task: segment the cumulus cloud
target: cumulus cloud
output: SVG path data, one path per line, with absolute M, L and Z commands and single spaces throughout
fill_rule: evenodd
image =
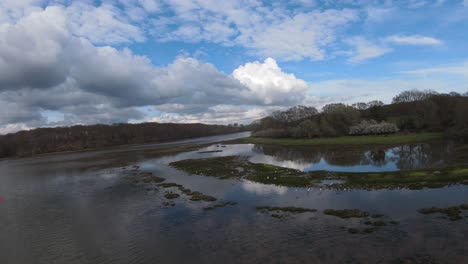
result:
M 276 61 L 322 60 L 340 52 L 343 42 L 351 46 L 351 51 L 342 53 L 351 62 L 360 62 L 386 54 L 398 45 L 419 45 L 436 46 L 442 44 L 442 40 L 421 35 L 394 35 L 377 39 L 365 39 L 361 37 L 350 37 L 344 31 L 365 17 L 367 10 L 368 22 L 392 16 L 398 5 L 410 6 L 394 2 L 376 7 L 371 0 L 351 0 L 327 1 L 314 5 L 307 5 L 302 2 L 267 4 L 261 1 L 171 0 L 116 0 L 102 1 L 34 0 L 2 0 L 0 7 L 0 134 L 18 129 L 42 126 L 138 121 L 145 120 L 219 123 L 250 122 L 274 110 L 302 103 L 320 105 L 335 99 L 309 96 L 309 92 L 330 94 L 336 86 L 344 90 L 339 81 L 327 83 L 320 82 L 310 85 L 292 74 L 284 72 Z M 211 42 L 226 47 L 239 47 L 249 54 L 266 60 L 248 62 L 229 73 L 224 73 L 213 65 L 187 55 L 178 57 L 164 66 L 156 66 L 146 56 L 138 55 L 126 46 L 151 39 L 159 41 Z M 465 73 L 457 65 L 430 69 L 421 69 L 411 73 Z M 161 113 L 160 117 L 151 119 L 152 115 Z M 413 1 L 416 7 L 419 1 Z
M 36 5 L 43 1 L 31 0 L 2 0 L 0 3 L 0 23 L 11 23 L 16 21 L 20 19 L 25 16 L 26 16 L 35 11 L 39 11 L 42 9 Z
M 58 7 L 49 7 L 41 12 L 34 12 L 22 19 L 17 24 L 7 24 L 0 29 L 0 73 L 0 90 L 13 89 L 26 86 L 35 88 L 48 87 L 58 84 L 65 80 L 68 70 L 68 54 L 63 52 L 69 41 L 69 36 L 66 25 L 66 20 L 62 9 Z
M 288 105 L 300 102 L 304 99 L 306 92 L 308 86 L 306 82 L 295 77 L 294 74 L 288 74 L 283 72 L 274 59 L 268 58 L 262 63 L 257 61 L 248 63 L 239 67 L 233 72 L 233 76 L 248 88 L 250 89 L 244 92 L 243 94 L 245 98 L 255 98 L 267 105 L 276 104 L 284 104 Z
M 4 24 L 0 29 L 0 99 L 5 110 L 0 117 L 0 128 L 9 131 L 15 127 L 33 127 L 47 125 L 60 125 L 123 122 L 130 120 L 142 120 L 146 118 L 137 107 L 150 106 L 160 106 L 159 111 L 173 115 L 173 118 L 190 122 L 225 123 L 251 121 L 263 112 L 254 106 L 283 106 L 300 102 L 305 95 L 307 84 L 293 75 L 284 73 L 274 60 L 270 58 L 263 63 L 258 62 L 248 63 L 235 70 L 232 75 L 227 75 L 217 69 L 214 65 L 183 56 L 177 58 L 167 66 L 157 67 L 147 57 L 136 55 L 128 48 L 119 49 L 109 46 L 96 46 L 92 41 L 98 41 L 96 37 L 86 34 L 74 27 L 75 20 L 68 17 L 69 7 L 57 6 L 50 6 L 44 9 L 34 11 L 15 22 Z M 52 121 L 47 118 L 46 111 L 52 111 L 61 117 Z M 169 119 L 163 116 L 158 120 Z

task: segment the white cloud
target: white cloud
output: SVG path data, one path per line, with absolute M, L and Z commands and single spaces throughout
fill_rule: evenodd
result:
M 358 19 L 358 13 L 354 10 L 337 10 L 315 11 L 308 13 L 301 13 L 294 16 L 286 18 L 280 21 L 275 21 L 271 26 L 257 27 L 251 31 L 241 32 L 240 36 L 236 39 L 236 43 L 252 49 L 262 56 L 269 56 L 284 60 L 300 60 L 307 58 L 314 60 L 320 60 L 324 59 L 327 53 L 326 48 L 337 39 L 338 31 L 345 26 Z
M 67 18 L 67 8 L 56 6 L 33 12 L 14 23 L 6 24 L 0 32 L 0 100 L 13 103 L 2 105 L 8 107 L 0 117 L 0 124 L 23 124 L 29 127 L 52 125 L 44 116 L 44 112 L 53 111 L 64 116 L 63 120 L 56 124 L 77 124 L 121 122 L 143 118 L 141 111 L 134 107 L 151 106 L 158 106 L 171 116 L 162 116 L 160 120 L 178 119 L 190 122 L 229 123 L 234 122 L 245 123 L 253 120 L 267 111 L 263 106 L 281 107 L 301 102 L 305 96 L 308 85 L 291 74 L 284 73 L 274 59 L 268 59 L 263 63 L 257 62 L 247 63 L 234 71 L 232 75 L 227 75 L 218 70 L 214 65 L 202 62 L 190 57 L 178 57 L 166 67 L 155 67 L 147 57 L 135 55 L 130 49 L 119 49 L 109 46 L 96 46 L 85 36 L 73 33 L 73 22 Z M 21 109 L 25 111 L 6 111 L 9 109 Z
M 35 11 L 39 11 L 42 9 L 36 5 L 43 1 L 31 0 L 2 0 L 0 3 L 0 24 L 5 23 L 10 23 L 15 22 L 25 16 L 26 16 Z
M 384 21 L 390 18 L 396 14 L 397 13 L 397 9 L 393 8 L 377 7 L 370 6 L 365 8 L 366 14 L 367 14 L 367 18 L 366 23 L 369 25 L 375 25 L 375 23 L 379 23 Z
M 61 8 L 57 7 L 49 7 L 41 12 L 34 12 L 20 20 L 15 24 L 6 24 L 0 31 L 0 91 L 4 89 L 13 89 L 19 86 L 43 87 L 52 86 L 64 81 L 68 70 L 68 55 L 62 52 L 68 44 L 69 36 L 66 24 L 66 19 Z
M 305 96 L 308 86 L 306 82 L 295 77 L 294 74 L 288 74 L 283 72 L 274 59 L 268 58 L 262 63 L 257 61 L 248 63 L 239 67 L 233 71 L 233 77 L 238 80 L 250 90 L 243 92 L 243 95 L 246 99 L 251 98 L 255 98 L 267 105 L 276 104 L 283 104 L 290 105 L 302 101 Z
M 425 75 L 423 76 L 430 75 L 441 74 L 445 75 L 449 74 L 450 75 L 458 75 L 466 77 L 468 77 L 468 62 L 464 62 L 464 63 L 454 65 L 450 65 L 431 67 L 420 69 L 413 70 L 409 71 L 405 71 L 404 73 L 419 75 Z
M 79 36 L 87 38 L 93 43 L 106 44 L 113 44 L 126 43 L 134 41 L 140 42 L 145 40 L 145 35 L 140 28 L 128 22 L 125 15 L 120 9 L 109 3 L 104 3 L 97 7 L 91 4 L 80 2 L 73 2 L 70 6 L 66 7 L 67 18 L 68 18 L 73 33 Z
M 447 93 L 453 91 L 463 93 L 468 90 L 468 84 L 464 81 L 460 82 L 455 80 L 451 81 L 435 78 L 412 79 L 400 78 L 391 78 L 387 79 L 374 80 L 356 79 L 329 80 L 312 83 L 310 86 L 312 91 L 317 94 L 329 96 L 320 100 L 315 100 L 316 106 L 323 105 L 322 101 L 326 101 L 326 103 L 337 102 L 351 103 L 358 102 L 376 100 L 380 100 L 386 103 L 391 103 L 392 98 L 399 93 L 406 90 L 420 89 L 419 90 L 425 89 L 434 90 L 443 93 Z
M 437 80 L 415 81 L 393 80 L 388 81 L 338 80 L 308 84 L 292 74 L 283 71 L 274 60 L 322 60 L 337 52 L 344 41 L 354 49 L 346 54 L 350 62 L 360 62 L 387 54 L 396 45 L 441 45 L 443 41 L 431 37 L 415 35 L 395 35 L 380 39 L 348 38 L 345 30 L 352 24 L 361 22 L 362 15 L 367 11 L 367 23 L 375 23 L 387 19 L 403 8 L 440 4 L 444 1 L 432 0 L 424 4 L 418 0 L 409 2 L 374 5 L 372 0 L 351 0 L 329 1 L 323 6 L 305 6 L 297 2 L 268 4 L 254 0 L 227 1 L 207 0 L 137 0 L 76 1 L 60 0 L 2 0 L 0 6 L 0 132 L 47 125 L 80 123 L 119 122 L 144 119 L 142 107 L 149 106 L 164 115 L 152 120 L 183 122 L 230 123 L 247 123 L 274 110 L 303 103 L 317 106 L 340 100 L 349 101 L 367 98 L 371 99 L 388 98 L 397 92 L 393 89 L 383 89 L 390 85 L 404 89 L 429 88 L 440 90 L 467 88 L 460 84 L 449 85 Z M 208 42 L 245 48 L 249 54 L 268 58 L 264 62 L 254 61 L 240 66 L 229 75 L 222 72 L 213 65 L 187 56 L 178 57 L 166 66 L 155 66 L 146 56 L 138 56 L 124 45 L 147 40 L 148 34 L 161 41 Z M 415 75 L 448 74 L 467 76 L 467 68 L 464 64 L 421 69 L 408 72 Z M 48 119 L 46 114 L 51 112 L 65 118 Z M 355 9 L 337 8 L 338 3 Z M 313 93 L 319 95 L 314 97 L 306 94 Z M 369 91 L 377 88 L 380 93 Z M 343 93 L 352 94 L 344 98 Z
M 260 118 L 268 115 L 274 110 L 280 109 L 276 107 L 260 107 L 229 105 L 217 105 L 201 111 L 195 111 L 194 113 L 174 112 L 165 112 L 149 119 L 149 121 L 160 122 L 183 123 L 195 123 L 218 124 L 230 124 L 235 123 L 244 124 L 248 124 Z M 156 107 L 157 109 L 161 109 L 160 107 Z
M 410 8 L 420 8 L 425 6 L 430 2 L 427 0 L 408 0 L 407 7 Z
M 351 57 L 347 60 L 352 63 L 356 63 L 364 61 L 373 58 L 379 57 L 383 55 L 392 51 L 392 49 L 378 44 L 373 43 L 369 41 L 362 37 L 355 37 L 347 40 L 346 39 L 346 43 L 354 47 L 354 49 L 351 54 Z
M 393 35 L 383 39 L 387 42 L 388 42 L 401 45 L 417 45 L 438 46 L 444 44 L 441 40 L 431 37 L 415 35 L 408 36 L 400 35 Z
M 4 125 L 0 124 L 0 135 L 3 135 L 16 132 L 22 130 L 28 130 L 32 128 L 30 126 L 29 128 L 26 124 L 22 123 L 17 123 L 19 124 L 8 124 Z
M 286 8 L 275 8 L 275 5 L 269 6 L 256 1 L 229 1 L 198 0 L 194 1 L 173 1 L 168 4 L 176 16 L 158 18 L 155 22 L 159 31 L 153 33 L 159 41 L 169 41 L 176 40 L 190 42 L 208 41 L 225 45 L 237 45 L 247 48 L 253 53 L 265 57 L 272 57 L 283 60 L 301 60 L 305 58 L 313 60 L 323 60 L 327 54 L 327 49 L 336 39 L 341 37 L 341 30 L 350 24 L 359 20 L 359 11 L 348 9 L 332 9 L 321 11 L 316 10 L 311 12 L 292 12 Z

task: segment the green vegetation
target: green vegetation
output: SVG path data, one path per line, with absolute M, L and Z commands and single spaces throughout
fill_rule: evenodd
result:
M 310 185 L 310 179 L 306 178 L 304 173 L 297 170 L 285 168 L 267 164 L 257 164 L 249 162 L 246 157 L 232 156 L 228 156 L 226 157 L 220 157 L 204 159 L 189 159 L 170 163 L 170 166 L 183 170 L 191 174 L 217 177 L 221 179 L 234 178 L 244 178 L 261 183 L 301 187 Z
M 149 183 L 154 182 L 152 183 L 157 183 L 161 182 L 165 180 L 164 178 L 159 178 L 161 177 L 152 176 L 154 177 L 149 177 L 142 180 L 145 183 Z
M 165 179 L 160 177 L 154 176 L 153 176 L 151 172 L 137 172 L 139 173 L 134 173 L 133 176 L 135 176 L 135 182 L 139 182 L 140 180 L 144 183 L 159 183 L 165 181 Z
M 311 179 L 307 178 L 305 173 L 297 170 L 286 168 L 281 167 L 268 164 L 258 164 L 250 163 L 251 167 L 249 172 L 252 173 L 246 178 L 250 180 L 261 183 L 295 187 L 303 187 L 311 185 Z
M 454 183 L 468 184 L 468 170 L 464 168 L 445 168 L 440 170 L 429 169 L 413 171 L 399 171 L 391 172 L 369 173 L 341 173 L 340 175 L 346 178 L 346 186 L 352 188 L 374 189 L 393 188 L 407 188 L 411 189 L 434 188 L 439 188 Z
M 193 159 L 178 161 L 169 165 L 192 174 L 216 177 L 221 179 L 232 178 L 241 178 L 266 184 L 272 184 L 293 187 L 313 187 L 332 188 L 371 189 L 400 188 L 416 189 L 427 188 L 438 188 L 452 184 L 458 183 L 463 184 L 468 184 L 468 169 L 462 168 L 427 169 L 423 170 L 370 173 L 329 172 L 325 171 L 304 172 L 292 169 L 266 164 L 257 164 L 249 162 L 247 157 L 232 156 L 220 157 L 204 159 Z M 321 180 L 340 180 L 344 182 L 327 186 L 320 185 Z
M 170 163 L 169 165 L 178 169 L 183 170 L 191 174 L 200 175 L 204 175 L 216 177 L 223 179 L 230 178 L 234 178 L 239 177 L 242 172 L 243 167 L 245 167 L 244 161 L 243 157 L 229 156 L 227 157 L 223 157 L 203 159 L 189 159 Z
M 217 208 L 221 208 L 229 205 L 234 205 L 238 204 L 236 202 L 226 201 L 225 202 L 221 202 L 213 205 L 211 206 L 205 207 L 204 210 L 213 210 Z
M 264 213 L 271 213 L 270 216 L 274 218 L 282 219 L 286 217 L 291 214 L 298 214 L 310 212 L 315 212 L 318 210 L 314 209 L 305 208 L 289 206 L 285 207 L 269 206 L 257 206 L 256 208 L 259 212 Z
M 197 124 L 149 123 L 143 123 L 139 124 L 86 125 L 88 126 L 79 125 L 67 127 L 40 128 L 32 130 L 19 132 L 0 136 L 0 158 L 27 156 L 47 153 L 71 151 L 79 151 L 135 144 L 151 143 L 199 137 L 219 135 L 244 131 L 248 129 L 240 126 L 229 126 Z
M 425 131 L 442 132 L 457 138 L 468 138 L 468 115 L 464 114 L 468 111 L 468 97 L 456 93 L 448 94 L 439 94 L 433 91 L 405 91 L 396 96 L 391 104 L 386 105 L 380 101 L 363 102 L 350 105 L 339 103 L 328 104 L 319 111 L 313 107 L 297 106 L 281 112 L 275 112 L 253 124 L 253 137 L 268 138 L 287 138 L 310 139 L 328 137 L 337 137 L 351 135 L 379 135 L 392 134 L 402 131 L 421 132 Z
M 176 193 L 169 192 L 169 193 L 164 194 L 164 197 L 167 199 L 174 199 L 179 197 L 180 195 Z
M 300 146 L 317 145 L 390 145 L 424 142 L 443 138 L 443 134 L 439 133 L 417 133 L 413 134 L 406 134 L 384 135 L 353 136 L 349 136 L 326 138 L 303 139 L 281 138 L 273 139 L 275 138 L 259 138 L 251 137 L 242 139 L 242 143 L 263 144 L 288 145 L 298 145 Z
M 147 184 L 146 190 L 150 191 L 158 187 L 165 188 L 176 188 L 182 194 L 189 196 L 191 201 L 214 201 L 218 200 L 215 197 L 204 194 L 200 192 L 190 190 L 190 189 L 186 188 L 182 185 L 175 183 L 171 183 L 167 182 L 161 183 L 166 179 L 154 176 L 153 176 L 151 172 L 136 172 L 132 174 L 135 184 L 141 181 L 145 184 Z M 174 199 L 180 197 L 180 193 L 167 192 L 164 195 L 165 198 L 170 199 Z M 222 204 L 214 205 L 213 209 L 217 207 L 233 204 L 231 201 L 227 204 L 220 203 Z M 150 183 L 158 183 L 157 185 L 153 185 Z M 138 170 L 137 168 L 134 170 Z
M 441 208 L 435 207 L 420 209 L 418 212 L 422 214 L 428 214 L 439 213 L 447 215 L 448 217 L 451 221 L 455 221 L 463 219 L 462 215 L 461 217 L 461 209 L 455 206 L 451 206 L 453 207 Z
M 368 217 L 369 215 L 369 213 L 358 209 L 345 209 L 341 210 L 325 209 L 323 214 L 336 216 L 342 218 L 361 218 Z
M 357 209 L 345 209 L 341 210 L 327 209 L 322 212 L 326 215 L 330 215 L 345 219 L 356 218 L 362 218 L 366 221 L 362 222 L 365 226 L 361 229 L 357 228 L 348 228 L 348 232 L 351 234 L 367 234 L 372 233 L 385 226 L 389 224 L 395 225 L 399 223 L 384 215 L 378 214 L 371 215 L 367 212 Z M 282 219 L 288 216 L 288 213 L 296 214 L 298 213 L 315 212 L 318 210 L 305 208 L 287 206 L 289 207 L 263 206 L 257 206 L 256 209 L 263 213 L 271 213 L 271 217 Z M 379 220 L 371 221 L 372 218 L 379 218 Z
M 311 212 L 315 212 L 317 211 L 316 209 L 312 209 L 297 207 L 287 206 L 289 207 L 284 207 L 266 206 L 257 206 L 256 209 L 260 211 L 266 212 L 270 212 L 274 211 L 292 213 L 300 213 Z
M 216 201 L 217 199 L 215 197 L 203 194 L 204 193 L 197 192 L 193 192 L 189 195 L 191 196 L 190 200 L 193 201 Z
M 178 187 L 178 188 L 182 187 L 182 185 L 174 183 L 162 183 L 157 185 L 164 188 Z

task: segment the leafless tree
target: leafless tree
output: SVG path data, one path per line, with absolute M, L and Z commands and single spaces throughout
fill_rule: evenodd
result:
M 271 116 L 275 119 L 281 122 L 287 123 L 305 119 L 314 115 L 318 114 L 318 112 L 316 108 L 299 105 L 288 109 L 289 110 L 283 111 L 277 111 L 273 112 Z
M 411 102 L 424 100 L 430 98 L 430 97 L 438 94 L 438 93 L 432 90 L 422 90 L 424 91 L 418 90 L 412 90 L 408 91 L 404 91 L 402 92 L 398 95 L 394 97 L 392 102 L 395 104 L 400 103 Z

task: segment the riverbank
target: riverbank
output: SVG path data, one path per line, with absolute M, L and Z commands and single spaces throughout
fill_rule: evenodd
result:
M 380 135 L 358 136 L 350 136 L 327 138 L 301 139 L 285 138 L 261 138 L 249 137 L 238 140 L 238 142 L 256 144 L 268 144 L 275 145 L 296 146 L 323 145 L 391 145 L 413 143 L 418 143 L 441 139 L 445 136 L 441 133 L 414 133 L 410 134 Z

